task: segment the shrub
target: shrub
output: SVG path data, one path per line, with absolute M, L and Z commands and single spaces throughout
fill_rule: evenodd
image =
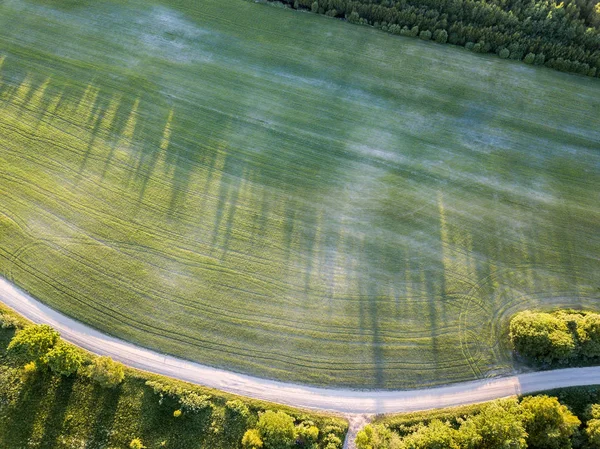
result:
M 53 372 L 65 376 L 69 376 L 75 374 L 82 365 L 83 359 L 80 350 L 71 345 L 67 344 L 61 342 L 53 347 L 43 358 L 44 362 L 48 365 Z
M 125 374 L 123 365 L 114 361 L 109 357 L 104 356 L 100 357 L 97 357 L 90 368 L 90 377 L 101 386 L 105 388 L 115 388 L 123 381 Z
M 534 313 L 530 311 L 525 311 L 517 314 L 513 317 L 510 323 L 510 339 L 513 346 L 516 351 L 524 356 L 534 359 L 541 362 L 547 362 L 560 361 L 572 356 L 575 346 L 575 342 L 572 335 L 564 321 L 557 317 L 547 313 Z
M 535 60 L 535 56 L 536 57 L 534 53 L 529 53 L 525 56 L 524 61 L 525 63 L 529 64 L 533 64 Z
M 510 52 L 508 48 L 503 48 L 499 53 L 499 57 L 503 59 L 505 59 L 509 58 L 510 54 Z
M 428 30 L 424 30 L 419 33 L 419 38 L 423 40 L 431 40 L 432 35 L 431 31 Z
M 190 390 L 185 389 L 174 384 L 165 383 L 157 381 L 147 381 L 146 385 L 153 389 L 154 393 L 159 395 L 159 404 L 163 403 L 165 399 L 170 399 L 180 404 L 182 411 L 196 413 L 209 409 L 213 406 L 210 401 L 210 396 L 206 395 L 200 395 Z
M 319 5 L 317 1 L 313 2 L 311 6 L 311 10 L 313 13 L 317 13 L 319 10 Z
M 302 446 L 307 447 L 317 442 L 319 434 L 319 429 L 312 423 L 302 423 L 296 427 L 295 431 L 296 435 L 296 439 Z
M 355 24 L 359 23 L 360 19 L 360 18 L 359 14 L 355 11 L 351 11 L 353 12 L 347 17 L 347 20 L 351 23 L 355 23 Z
M 4 329 L 15 329 L 19 327 L 19 322 L 17 318 L 8 314 L 2 313 L 0 313 L 0 327 Z
M 180 409 L 178 409 L 173 412 L 173 416 L 176 418 L 180 417 L 182 414 L 182 410 Z
M 47 325 L 32 325 L 18 331 L 12 339 L 8 346 L 8 351 L 24 356 L 30 361 L 34 361 L 41 360 L 48 352 L 59 340 L 60 334 L 51 327 Z
M 263 446 L 263 442 L 257 429 L 248 429 L 245 433 L 242 439 L 242 447 L 245 449 L 261 449 Z
M 135 438 L 130 442 L 129 447 L 132 449 L 144 449 L 147 447 L 145 446 L 144 446 L 140 438 Z
M 440 29 L 441 30 L 436 30 L 434 34 L 434 39 L 437 43 L 444 44 L 448 41 L 448 34 L 446 30 Z
M 294 443 L 295 432 L 294 425 L 294 419 L 283 411 L 276 412 L 269 410 L 260 414 L 257 425 L 257 429 L 266 449 L 286 449 L 292 447 Z
M 416 26 L 412 27 L 409 33 L 409 36 L 412 37 L 416 37 L 419 33 L 419 27 L 415 25 Z

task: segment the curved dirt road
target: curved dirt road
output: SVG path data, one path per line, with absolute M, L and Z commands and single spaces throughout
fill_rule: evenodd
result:
M 64 339 L 97 354 L 107 355 L 129 366 L 199 384 L 236 394 L 297 407 L 316 409 L 348 414 L 370 414 L 414 411 L 475 403 L 512 395 L 569 386 L 600 384 L 600 367 L 577 368 L 531 373 L 508 377 L 480 380 L 436 388 L 405 391 L 361 391 L 342 389 L 326 389 L 285 383 L 248 376 L 210 367 L 158 353 L 107 335 L 57 312 L 34 299 L 5 280 L 0 278 L 0 301 L 34 322 L 49 324 L 59 331 Z

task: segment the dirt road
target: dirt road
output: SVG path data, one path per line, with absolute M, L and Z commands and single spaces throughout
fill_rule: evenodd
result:
M 359 391 L 347 389 L 330 389 L 291 384 L 244 375 L 210 367 L 158 353 L 107 335 L 57 312 L 36 300 L 0 277 L 0 301 L 34 322 L 49 324 L 59 331 L 64 339 L 95 353 L 109 356 L 127 365 L 148 371 L 211 387 L 232 393 L 292 406 L 337 412 L 347 414 L 370 414 L 414 411 L 475 403 L 522 393 L 529 393 L 541 390 L 570 386 L 600 384 L 600 367 L 577 368 L 531 373 L 508 377 L 486 379 L 429 389 L 402 391 Z

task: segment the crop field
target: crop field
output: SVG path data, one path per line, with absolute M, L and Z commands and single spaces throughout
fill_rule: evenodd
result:
M 454 48 L 394 36 L 320 16 L 238 0 L 94 0 L 4 0 L 0 5 L 0 273 L 53 307 L 109 333 L 146 346 L 214 366 L 294 382 L 366 388 L 412 388 L 484 377 L 512 371 L 514 363 L 502 343 L 503 323 L 517 309 L 568 306 L 600 309 L 600 81 L 531 67 Z

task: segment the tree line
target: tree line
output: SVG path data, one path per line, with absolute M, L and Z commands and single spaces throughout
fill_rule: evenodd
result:
M 600 447 L 600 404 L 589 404 L 583 414 L 584 423 L 566 406 L 560 403 L 557 398 L 546 395 L 538 395 L 521 398 L 502 399 L 487 403 L 466 414 L 459 411 L 447 413 L 445 417 L 397 423 L 392 420 L 367 426 L 357 434 L 356 445 L 358 449 L 532 449 L 570 449 L 574 448 L 589 449 Z
M 557 364 L 563 365 L 575 363 L 579 364 L 588 360 L 596 360 L 600 358 L 600 314 L 590 312 L 570 310 L 559 310 L 552 313 L 525 311 L 516 314 L 511 320 L 509 337 L 515 351 L 522 357 L 535 363 L 548 365 Z
M 343 18 L 353 23 L 370 25 L 390 33 L 463 46 L 472 51 L 480 53 L 495 53 L 502 58 L 521 60 L 528 64 L 542 65 L 562 71 L 600 77 L 600 3 L 596 0 L 569 0 L 559 2 L 555 0 L 332 0 L 280 0 L 297 9 L 306 9 L 333 17 Z
M 228 448 L 257 449 L 342 449 L 345 430 L 336 420 L 317 420 L 313 417 L 305 414 L 294 416 L 282 410 L 265 409 L 263 404 L 258 405 L 252 401 L 247 402 L 237 399 L 226 400 L 199 392 L 188 384 L 160 376 L 153 376 L 143 384 L 157 399 L 155 405 L 174 420 L 185 421 L 198 430 L 207 427 L 206 431 L 220 434 L 220 439 Z M 61 339 L 59 333 L 49 325 L 24 325 L 14 316 L 0 312 L 0 328 L 16 330 L 5 352 L 20 369 L 23 380 L 56 376 L 73 379 L 80 376 L 87 378 L 103 389 L 120 389 L 128 375 L 124 366 L 108 357 L 97 357 Z M 129 442 L 130 449 L 146 449 L 143 438 L 136 437 Z M 224 414 L 222 427 L 216 425 L 215 417 Z M 135 377 L 139 374 L 128 374 Z

